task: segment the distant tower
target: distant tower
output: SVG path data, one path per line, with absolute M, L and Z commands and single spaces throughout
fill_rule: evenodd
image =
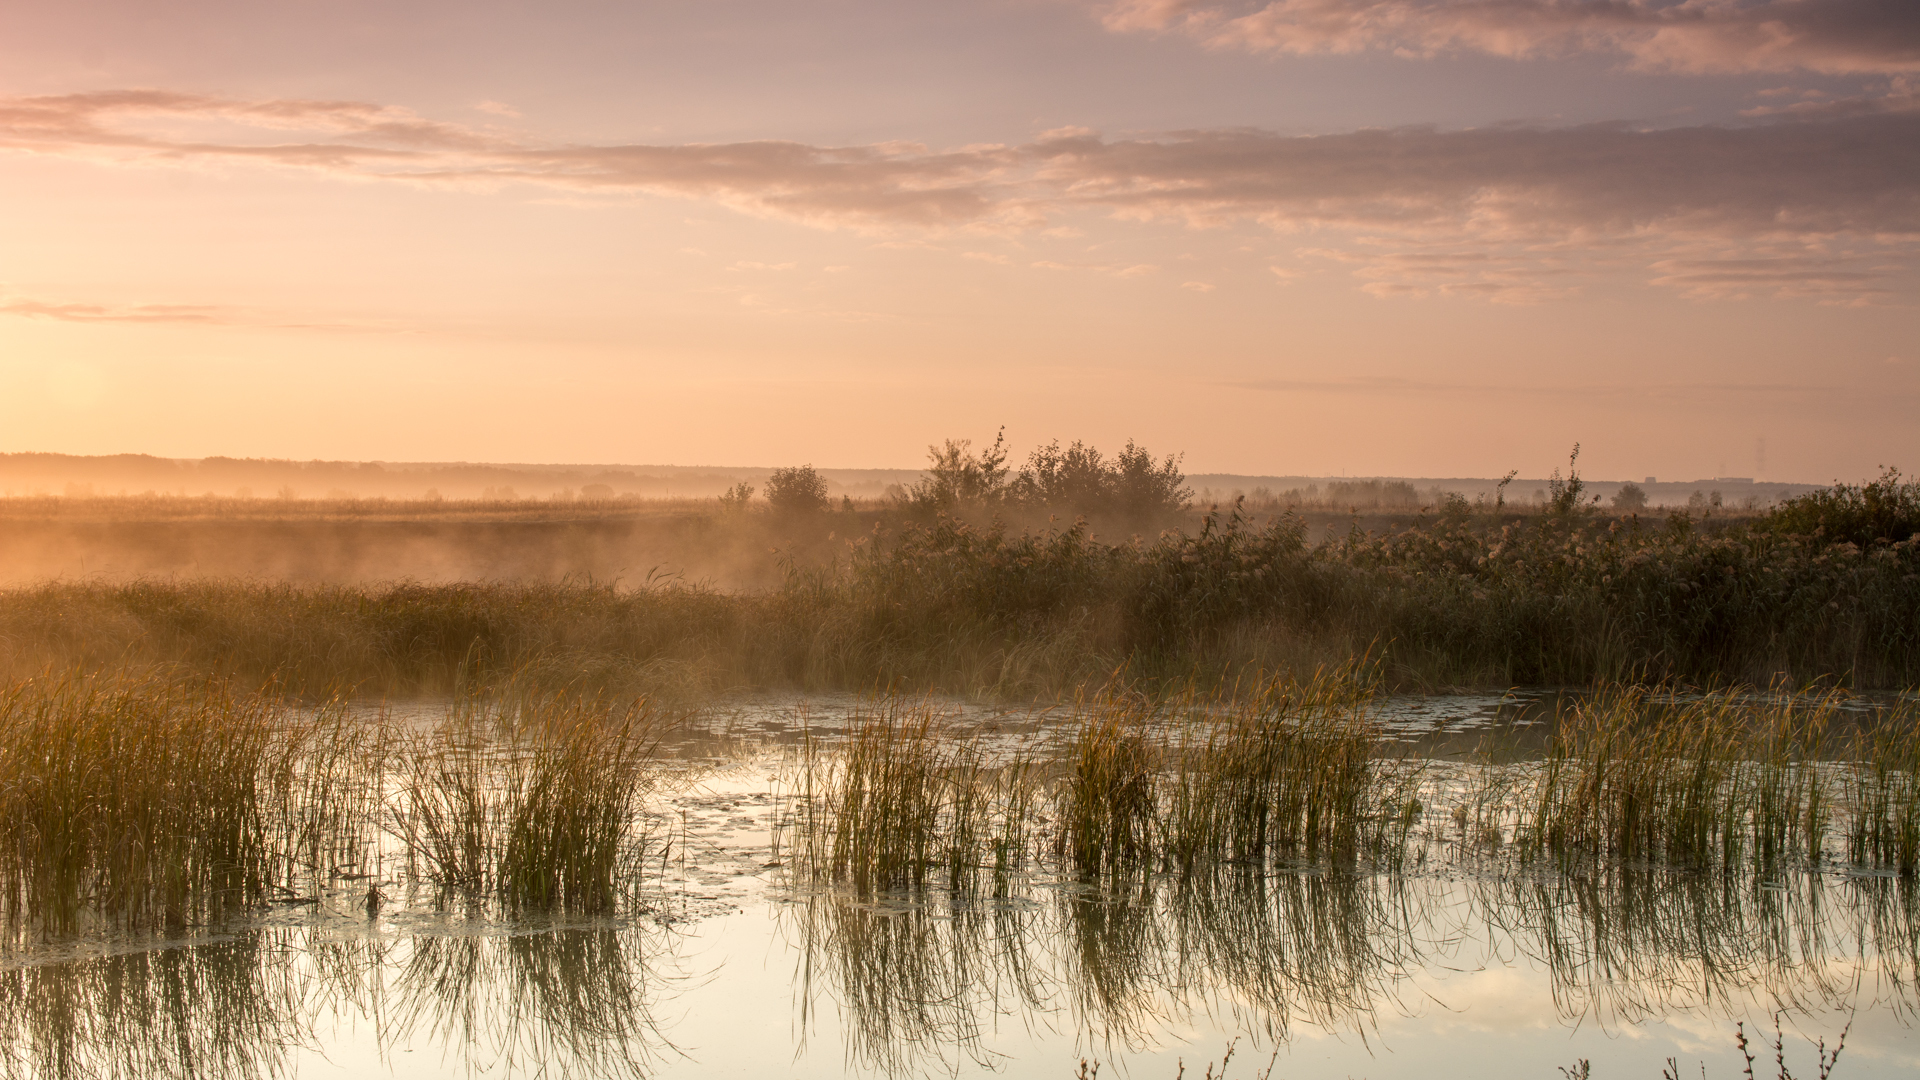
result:
M 1766 472 L 1766 439 L 1763 435 L 1756 438 L 1755 476 L 1756 480 L 1764 479 Z

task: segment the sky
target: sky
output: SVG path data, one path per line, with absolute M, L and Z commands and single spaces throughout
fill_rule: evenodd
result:
M 1815 483 L 1920 467 L 1920 10 L 1913 0 L 564 0 L 552 1 L 0 0 L 0 451 L 345 459 L 913 467 L 937 439 L 1005 436 L 1018 454 L 1054 439 L 1182 453 L 1189 473 L 1437 476 L 1543 475 L 1580 443 L 1582 472 L 1597 478 L 1744 476 Z

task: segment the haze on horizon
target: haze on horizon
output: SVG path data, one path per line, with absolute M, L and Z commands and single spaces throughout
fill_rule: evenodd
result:
M 914 468 L 932 440 L 1007 432 L 1017 454 L 1054 438 L 1184 453 L 1188 473 L 1465 476 L 1544 475 L 1578 440 L 1590 475 L 1856 479 L 1920 459 L 1920 6 L 1903 0 L 1001 0 L 960 5 L 862 0 L 516 4 L 81 0 L 0 8 L 0 451 L 394 461 L 747 462 Z

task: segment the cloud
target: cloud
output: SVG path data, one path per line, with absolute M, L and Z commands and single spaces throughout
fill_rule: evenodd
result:
M 400 181 L 492 187 L 519 182 L 589 192 L 651 193 L 708 199 L 745 210 L 828 224 L 933 226 L 986 221 L 1015 204 L 997 205 L 990 193 L 990 180 L 1006 163 L 994 147 L 976 147 L 944 155 L 910 143 L 834 148 L 779 141 L 681 145 L 545 146 L 511 140 L 457 124 L 425 120 L 406 110 L 360 102 L 288 100 L 247 101 L 153 90 L 0 98 L 0 149 L 151 163 L 251 163 Z
M 1215 46 L 1289 55 L 1344 54 L 1378 51 L 1419 58 L 1454 52 L 1476 52 L 1511 58 L 1551 57 L 1586 52 L 1624 55 L 1641 68 L 1700 73 L 1800 70 L 1842 74 L 1920 72 L 1920 6 L 1907 0 L 1405 0 L 1119 0 L 1096 6 L 1105 25 L 1115 31 L 1180 32 Z
M 1860 304 L 1892 292 L 1888 282 L 1898 267 L 1875 266 L 1856 259 L 1801 255 L 1767 257 L 1670 259 L 1655 262 L 1653 283 L 1675 289 L 1693 299 L 1811 298 L 1834 303 Z
M 1258 226 L 1250 235 L 1308 236 L 1376 295 L 1453 295 L 1526 303 L 1568 294 L 1582 275 L 1653 269 L 1652 283 L 1701 300 L 1758 294 L 1759 289 L 1710 280 L 1710 264 L 1765 259 L 1774 294 L 1837 301 L 1887 301 L 1920 241 L 1920 110 L 1884 108 L 1821 118 L 1769 118 L 1742 126 L 1638 130 L 1619 124 L 1450 131 L 1414 127 L 1295 138 L 1247 128 L 1174 132 L 1153 138 L 1111 139 L 1083 129 L 1063 129 L 1024 145 L 934 149 L 905 142 L 834 148 L 776 141 L 670 145 L 548 145 L 481 132 L 367 102 L 241 101 L 147 90 L 46 97 L 0 98 L 0 150 L 172 167 L 258 166 L 405 184 L 495 187 L 512 184 L 621 197 L 646 194 L 712 201 L 749 214 L 885 234 L 884 246 L 926 246 L 929 238 L 953 232 L 1058 234 L 1065 227 L 1168 221 L 1199 228 Z M 1119 276 L 1151 273 L 1152 265 L 1092 267 Z
M 0 295 L 0 315 L 78 324 L 163 324 L 357 332 L 387 332 L 397 328 L 376 323 L 291 321 L 266 313 L 209 305 L 148 303 L 117 305 L 17 296 Z
M 127 323 L 222 324 L 233 321 L 219 309 L 208 306 L 149 304 L 114 307 L 89 303 L 53 302 L 28 298 L 0 298 L 0 314 L 78 323 Z

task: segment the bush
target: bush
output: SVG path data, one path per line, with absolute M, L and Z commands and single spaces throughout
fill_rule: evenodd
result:
M 775 469 L 767 481 L 766 497 L 774 513 L 785 516 L 795 516 L 823 512 L 828 508 L 827 481 L 810 465 Z
M 1783 535 L 1819 535 L 1828 540 L 1868 547 L 1876 542 L 1899 543 L 1920 533 L 1920 481 L 1903 482 L 1898 469 L 1888 468 L 1879 479 L 1862 485 L 1839 484 L 1785 501 L 1758 523 L 1760 528 Z
M 1610 501 L 1614 510 L 1623 513 L 1636 513 L 1645 509 L 1648 504 L 1648 497 L 1644 489 L 1637 484 L 1629 482 L 1622 485 Z

